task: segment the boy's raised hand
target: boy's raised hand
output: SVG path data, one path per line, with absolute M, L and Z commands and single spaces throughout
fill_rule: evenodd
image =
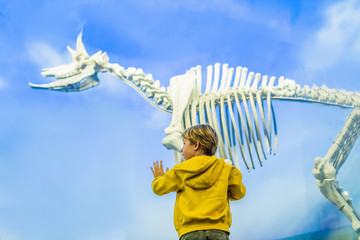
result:
M 151 170 L 154 176 L 155 179 L 156 177 L 165 175 L 163 168 L 163 164 L 161 159 L 160 164 L 160 166 L 158 161 L 157 161 L 153 163 L 154 168 L 152 167 L 151 166 Z M 170 168 L 166 168 L 166 173 L 169 169 Z

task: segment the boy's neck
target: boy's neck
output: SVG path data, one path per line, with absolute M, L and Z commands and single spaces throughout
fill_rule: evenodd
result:
M 195 153 L 194 157 L 195 156 L 207 156 L 207 154 L 205 154 L 205 152 L 199 149 L 200 150 L 196 150 Z

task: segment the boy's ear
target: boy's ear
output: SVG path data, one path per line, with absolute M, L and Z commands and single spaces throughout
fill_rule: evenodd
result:
M 200 145 L 199 141 L 196 141 L 195 148 L 195 150 L 199 150 L 200 149 Z

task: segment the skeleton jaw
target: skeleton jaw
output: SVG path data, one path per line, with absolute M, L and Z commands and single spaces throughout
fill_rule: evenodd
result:
M 97 76 L 97 74 L 93 74 L 93 75 L 82 78 L 78 75 L 73 76 L 64 80 L 58 80 L 48 84 L 34 84 L 30 83 L 30 86 L 35 89 L 39 89 L 52 90 L 68 92 L 77 91 L 82 91 L 96 86 L 99 85 L 99 80 Z M 78 78 L 81 78 L 78 82 L 77 80 Z
M 44 69 L 41 74 L 45 77 L 55 77 L 57 80 L 48 84 L 36 84 L 28 83 L 32 88 L 41 89 L 45 89 L 61 91 L 81 91 L 99 85 L 99 80 L 96 73 L 107 71 L 107 67 L 109 58 L 105 52 L 103 53 L 100 51 L 91 56 L 88 55 L 83 44 L 81 40 L 82 36 L 82 31 L 77 38 L 77 46 L 75 51 L 69 47 L 66 47 L 72 56 L 73 60 L 73 63 L 57 66 L 52 68 Z
M 80 72 L 77 67 L 75 68 L 70 64 L 60 66 L 49 69 L 45 69 L 41 74 L 45 77 L 56 77 L 58 80 L 48 84 L 34 84 L 30 83 L 30 87 L 37 89 L 47 89 L 61 91 L 81 91 L 99 85 L 99 80 L 97 76 L 97 72 L 93 63 L 82 65 L 83 67 Z M 63 70 L 70 70 L 71 71 L 65 71 Z

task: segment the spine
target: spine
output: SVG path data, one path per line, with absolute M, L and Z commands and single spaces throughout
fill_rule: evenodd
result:
M 161 110 L 170 113 L 172 112 L 172 103 L 170 99 L 169 95 L 165 88 L 166 87 L 160 87 L 160 81 L 158 80 L 154 81 L 151 74 L 145 74 L 141 68 L 135 69 L 137 68 L 130 67 L 126 69 L 122 67 L 118 64 L 108 64 L 107 71 L 110 74 L 122 80 L 134 89 L 146 99 L 150 103 Z M 153 101 L 149 100 L 153 97 Z

